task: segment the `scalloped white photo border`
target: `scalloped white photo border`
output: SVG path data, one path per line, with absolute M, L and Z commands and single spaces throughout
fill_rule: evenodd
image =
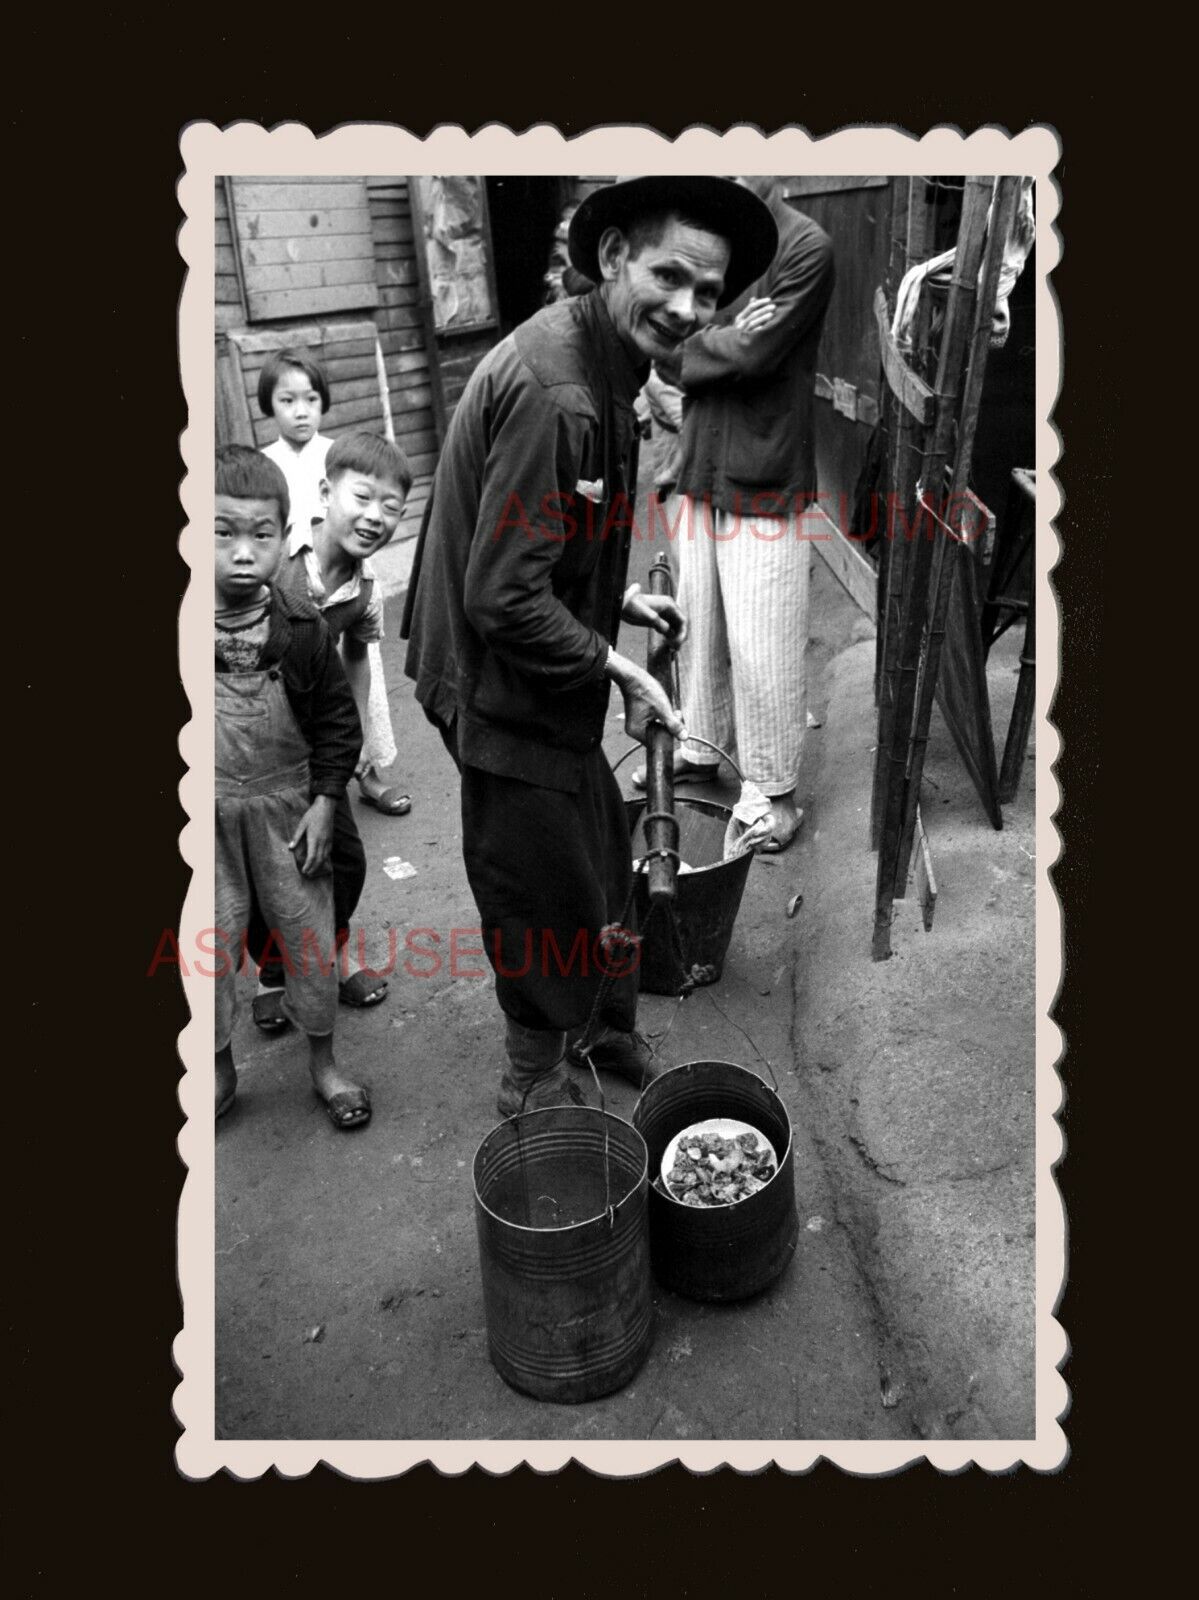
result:
M 180 664 L 192 712 L 178 739 L 188 770 L 178 792 L 189 820 L 180 834 L 180 850 L 192 873 L 178 932 L 184 950 L 213 922 L 213 690 L 211 663 L 211 540 L 215 414 L 213 343 L 215 247 L 213 181 L 218 175 L 451 173 L 544 174 L 671 172 L 830 174 L 1014 173 L 1035 176 L 1037 297 L 1036 700 L 1036 1283 L 1035 1438 L 1011 1441 L 481 1441 L 477 1440 L 245 1441 L 215 1438 L 215 1200 L 212 1089 L 213 985 L 193 975 L 182 979 L 192 1018 L 178 1039 L 185 1070 L 178 1095 L 186 1120 L 177 1139 L 184 1175 L 178 1221 L 178 1270 L 183 1322 L 172 1349 L 180 1377 L 172 1403 L 181 1428 L 175 1459 L 182 1475 L 201 1480 L 221 1471 L 249 1480 L 275 1468 L 284 1477 L 304 1476 L 322 1461 L 350 1478 L 392 1477 L 426 1461 L 448 1476 L 479 1467 L 504 1475 L 525 1462 L 540 1474 L 559 1470 L 573 1460 L 602 1477 L 640 1476 L 677 1461 L 700 1475 L 724 1466 L 752 1474 L 773 1463 L 791 1474 L 807 1471 L 823 1458 L 854 1474 L 882 1475 L 921 1460 L 952 1474 L 972 1464 L 993 1473 L 1024 1465 L 1049 1472 L 1064 1464 L 1069 1448 L 1061 1423 L 1070 1397 L 1059 1369 L 1068 1354 L 1067 1336 L 1054 1314 L 1065 1282 L 1066 1215 L 1053 1171 L 1065 1148 L 1061 1128 L 1063 1035 L 1048 1016 L 1062 977 L 1062 913 L 1048 874 L 1062 851 L 1054 821 L 1061 799 L 1055 769 L 1062 743 L 1048 716 L 1058 679 L 1060 613 L 1049 575 L 1062 555 L 1055 524 L 1063 500 L 1053 469 L 1062 450 L 1051 418 L 1061 379 L 1062 328 L 1049 277 L 1061 256 L 1058 134 L 1042 125 L 1011 134 L 993 125 L 969 134 L 945 125 L 918 137 L 893 126 L 861 126 L 814 138 L 797 126 L 767 135 L 745 123 L 723 132 L 697 125 L 672 140 L 646 127 L 601 127 L 569 138 L 547 123 L 519 133 L 496 123 L 469 135 L 461 125 L 443 125 L 423 139 L 392 125 L 354 123 L 317 136 L 298 122 L 278 125 L 192 123 L 181 132 L 180 251 L 188 269 L 179 312 L 179 361 L 190 421 L 180 443 L 186 470 L 180 496 L 187 523 L 179 547 L 193 575 L 180 612 Z

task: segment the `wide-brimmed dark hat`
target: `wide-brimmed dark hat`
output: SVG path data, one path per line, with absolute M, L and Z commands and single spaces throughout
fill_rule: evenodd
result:
M 567 244 L 574 268 L 598 284 L 603 279 L 598 259 L 599 240 L 606 229 L 615 226 L 625 232 L 634 222 L 657 215 L 675 213 L 729 240 L 731 254 L 719 307 L 731 303 L 770 267 L 778 246 L 777 225 L 767 206 L 751 191 L 728 178 L 684 175 L 661 175 L 628 179 L 598 188 L 580 204 L 570 224 Z

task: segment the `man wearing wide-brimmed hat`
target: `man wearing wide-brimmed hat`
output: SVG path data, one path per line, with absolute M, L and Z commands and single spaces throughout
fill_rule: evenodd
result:
M 594 1065 L 641 1083 L 648 1069 L 648 1048 L 636 1031 L 636 964 L 609 951 L 600 930 L 628 915 L 632 879 L 629 833 L 621 793 L 601 748 L 611 681 L 623 692 L 627 732 L 643 741 L 651 718 L 681 737 L 684 725 L 652 677 L 614 649 L 621 619 L 681 641 L 687 624 L 675 602 L 625 589 L 636 483 L 636 432 L 633 404 L 652 360 L 668 358 L 770 265 L 778 233 L 768 209 L 748 191 L 723 178 L 645 177 L 598 188 L 577 208 L 568 233 L 572 265 L 598 286 L 589 293 L 542 309 L 492 350 L 472 375 L 449 427 L 420 534 L 402 629 L 417 697 L 460 768 L 464 859 L 506 1023 L 507 1058 L 498 1099 L 500 1114 L 582 1101 L 566 1070 L 567 1043 L 589 1020 L 606 969 L 612 977 L 588 1040 Z

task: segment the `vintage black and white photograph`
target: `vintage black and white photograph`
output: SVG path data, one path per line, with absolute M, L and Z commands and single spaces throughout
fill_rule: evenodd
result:
M 835 1459 L 992 1464 L 1061 1459 L 1064 1337 L 1052 1317 L 1063 1231 L 1052 1176 L 1057 1043 L 1046 1013 L 1058 963 L 1049 703 L 1057 670 L 1050 430 L 1058 333 L 1045 275 L 1057 258 L 1055 140 L 1047 130 L 921 144 L 894 131 L 856 134 L 864 176 L 827 140 L 778 173 L 775 140 L 645 149 L 604 164 L 576 139 L 534 172 L 479 136 L 436 171 L 390 170 L 385 133 L 235 135 L 208 128 L 184 152 L 190 586 L 181 624 L 195 721 L 184 735 L 192 890 L 175 947 L 190 1001 L 181 1256 L 181 1452 L 249 1474 L 303 1459 L 373 1470 L 352 1446 L 420 1443 L 407 1460 L 559 1461 L 713 1464 Z M 409 141 L 413 167 L 435 163 L 437 142 Z

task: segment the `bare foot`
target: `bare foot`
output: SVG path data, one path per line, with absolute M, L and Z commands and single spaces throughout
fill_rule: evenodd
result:
M 364 1086 L 355 1083 L 340 1073 L 333 1058 L 330 1039 L 328 1049 L 313 1049 L 310 1061 L 310 1071 L 315 1091 L 325 1104 L 326 1110 L 334 1126 L 342 1130 L 349 1130 L 365 1125 L 371 1118 L 370 1096 Z M 317 1046 L 327 1042 L 310 1039 L 310 1045 Z
M 769 798 L 775 821 L 772 836 L 759 847 L 760 853 L 779 853 L 789 847 L 802 824 L 804 812 L 795 805 L 793 792 Z

